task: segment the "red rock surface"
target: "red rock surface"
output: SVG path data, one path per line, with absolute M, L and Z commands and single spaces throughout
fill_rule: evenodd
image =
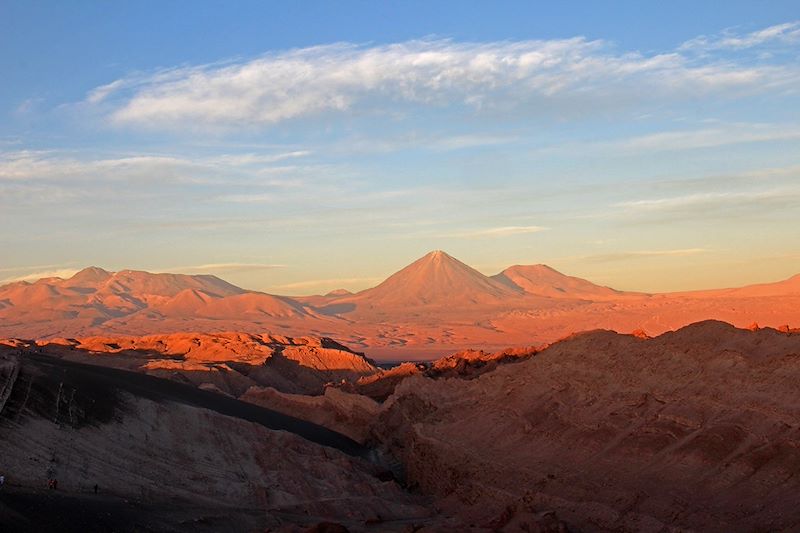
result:
M 423 367 L 410 364 L 365 376 L 349 387 L 325 389 L 324 395 L 310 396 L 283 391 L 268 385 L 252 385 L 237 395 L 248 402 L 303 419 L 345 435 L 362 444 L 379 447 L 389 469 L 436 503 L 425 508 L 436 516 L 416 519 L 421 531 L 670 531 L 679 530 L 720 531 L 793 530 L 800 527 L 800 482 L 795 474 L 800 468 L 800 408 L 796 400 L 800 369 L 800 335 L 768 328 L 738 329 L 722 322 L 706 321 L 652 338 L 600 330 L 576 334 L 542 349 L 512 349 L 495 353 L 472 351 L 457 353 Z M 54 349 L 69 351 L 72 346 L 105 346 L 109 351 L 95 353 L 96 363 L 112 365 L 128 356 L 129 347 L 108 348 L 108 339 L 87 339 L 35 347 L 9 341 L 6 350 Z M 238 439 L 273 439 L 242 426 L 225 426 L 204 418 Z M 168 412 L 163 409 L 156 414 L 164 428 L 184 424 L 182 411 Z M 193 353 L 191 336 L 176 336 L 164 344 Z M 400 494 L 401 508 L 383 507 L 385 513 L 422 513 Z M 0 368 L 0 379 L 16 383 L 11 403 L 20 401 L 18 381 L 8 369 Z M 156 338 L 127 341 L 130 346 L 153 349 L 161 345 Z M 337 515 L 328 507 L 315 503 L 312 511 L 320 519 Z M 341 478 L 330 466 L 319 466 L 314 476 Z M 383 403 L 354 392 L 390 392 Z M 225 336 L 241 357 L 244 337 Z M 349 486 L 356 478 L 342 478 L 340 491 L 363 490 Z M 212 382 L 193 383 L 202 389 L 225 393 Z M 58 433 L 42 433 L 67 449 Z M 198 360 L 217 360 L 221 355 L 213 350 Z M 304 345 L 296 340 L 281 339 L 282 345 Z M 308 342 L 322 348 L 326 341 L 314 340 Z M 185 369 L 179 375 L 190 376 L 197 372 Z M 114 427 L 114 433 L 133 430 Z M 23 433 L 25 439 L 41 438 Z
M 205 386 L 232 396 L 239 396 L 252 386 L 269 386 L 288 393 L 321 394 L 326 383 L 353 380 L 380 372 L 369 359 L 328 338 L 306 337 L 288 337 L 276 335 L 237 333 L 176 333 L 141 337 L 125 336 L 92 337 L 73 339 L 52 339 L 34 344 L 18 340 L 0 340 L 0 344 L 12 346 L 35 346 L 38 352 L 78 361 L 149 373 L 154 375 Z
M 575 335 L 517 363 L 503 365 L 472 380 L 452 379 L 432 380 L 419 375 L 403 380 L 386 403 L 375 429 L 404 461 L 410 481 L 441 498 L 441 507 L 487 525 L 511 506 L 554 512 L 575 530 L 652 531 L 683 530 L 714 531 L 794 530 L 800 526 L 800 405 L 797 401 L 797 384 L 800 380 L 800 336 L 769 329 L 747 331 L 714 321 L 699 323 L 649 340 L 602 330 Z

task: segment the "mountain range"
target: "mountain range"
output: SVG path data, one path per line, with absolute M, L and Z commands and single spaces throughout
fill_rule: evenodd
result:
M 458 349 L 473 347 L 492 349 L 514 344 L 525 345 L 548 343 L 576 331 L 600 327 L 625 332 L 637 330 L 653 335 L 704 319 L 720 319 L 742 327 L 755 323 L 776 327 L 800 323 L 800 275 L 781 282 L 730 289 L 654 294 L 620 291 L 561 273 L 545 265 L 514 265 L 493 276 L 487 276 L 442 251 L 433 251 L 392 275 L 377 286 L 356 293 L 340 290 L 323 296 L 289 297 L 242 289 L 212 275 L 157 274 L 130 270 L 111 272 L 95 267 L 86 268 L 68 279 L 44 278 L 32 283 L 22 281 L 0 286 L 0 337 L 46 338 L 112 334 L 145 334 L 190 331 L 240 331 L 333 337 L 376 358 L 429 358 Z

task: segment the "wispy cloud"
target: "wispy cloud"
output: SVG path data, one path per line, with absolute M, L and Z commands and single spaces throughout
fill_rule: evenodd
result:
M 24 272 L 39 271 L 61 269 L 67 269 L 65 268 L 72 265 L 58 264 L 49 264 L 47 265 L 34 265 L 11 267 L 6 267 L 0 268 L 0 273 L 17 272 Z
M 616 252 L 601 254 L 595 254 L 586 256 L 582 256 L 574 259 L 586 262 L 597 263 L 624 261 L 634 259 L 659 258 L 670 257 L 684 257 L 708 253 L 713 251 L 705 248 L 687 248 L 685 249 L 647 250 L 643 250 Z
M 745 207 L 751 209 L 757 209 L 762 212 L 766 209 L 785 206 L 796 207 L 800 201 L 800 187 L 789 187 L 755 190 L 707 192 L 652 199 L 644 199 L 620 203 L 616 206 L 634 214 L 653 214 L 682 213 L 709 214 L 722 209 L 738 208 Z
M 549 228 L 541 226 L 504 226 L 459 233 L 449 235 L 455 237 L 469 238 L 502 237 L 537 233 L 548 230 Z
M 744 34 L 739 34 L 732 30 L 727 30 L 718 35 L 706 36 L 700 36 L 683 43 L 680 50 L 714 50 L 727 49 L 738 50 L 776 43 L 781 44 L 794 44 L 800 42 L 800 21 L 793 21 L 772 26 Z
M 474 111 L 523 107 L 529 111 L 550 112 L 554 102 L 588 99 L 596 106 L 611 99 L 617 107 L 623 101 L 651 98 L 692 98 L 699 94 L 745 88 L 754 90 L 798 80 L 796 70 L 787 66 L 738 64 L 730 60 L 707 59 L 700 63 L 685 56 L 682 49 L 660 54 L 618 52 L 604 42 L 577 37 L 566 39 L 473 43 L 430 39 L 371 46 L 342 43 L 271 53 L 254 59 L 163 70 L 152 74 L 121 79 L 92 90 L 85 100 L 91 105 L 102 103 L 115 124 L 165 128 L 197 128 L 208 126 L 268 125 L 308 115 L 355 110 L 388 112 L 401 104 L 446 107 L 460 105 Z M 791 27 L 770 29 L 741 38 L 743 43 L 783 35 L 786 42 L 792 41 L 795 30 Z
M 216 263 L 176 267 L 165 269 L 165 272 L 192 274 L 206 273 L 213 274 L 248 272 L 279 269 L 283 268 L 287 265 L 279 264 L 251 263 L 242 263 L 232 262 L 230 263 Z
M 113 181 L 118 180 L 162 181 L 169 180 L 193 182 L 217 179 L 227 174 L 246 172 L 253 174 L 261 174 L 267 169 L 279 172 L 282 168 L 273 164 L 289 159 L 301 158 L 310 155 L 310 151 L 302 150 L 265 154 L 245 153 L 198 157 L 151 154 L 134 154 L 102 158 L 82 158 L 73 153 L 46 151 L 21 150 L 17 151 L 0 152 L 0 180 L 63 180 L 68 179 Z
M 225 165 L 240 166 L 259 165 L 268 164 L 295 158 L 306 157 L 311 155 L 311 151 L 305 150 L 296 150 L 288 152 L 269 154 L 258 154 L 250 153 L 230 155 L 223 155 L 208 159 L 209 163 Z
M 363 278 L 344 278 L 322 279 L 303 281 L 274 286 L 275 289 L 291 290 L 314 289 L 324 287 L 340 288 L 344 286 L 363 285 L 382 281 L 382 278 L 376 277 L 365 277 Z
M 685 130 L 661 132 L 615 141 L 595 143 L 595 146 L 605 149 L 614 149 L 629 152 L 646 152 L 696 149 L 755 142 L 767 142 L 800 139 L 800 127 L 783 124 L 737 123 L 713 128 L 703 128 L 692 130 Z
M 48 278 L 55 277 L 67 279 L 77 273 L 80 269 L 72 268 L 63 268 L 61 269 L 46 270 L 31 272 L 23 275 L 7 278 L 0 281 L 0 285 L 17 282 L 24 281 L 30 282 L 38 280 L 42 278 Z
M 126 82 L 120 79 L 93 89 L 88 93 L 86 99 L 88 103 L 96 104 L 101 102 L 116 91 L 124 87 Z
M 280 264 L 258 263 L 247 263 L 231 262 L 229 263 L 214 263 L 198 265 L 192 265 L 173 267 L 159 270 L 163 272 L 187 274 L 222 274 L 252 272 L 286 268 L 286 265 Z M 35 281 L 39 279 L 52 277 L 69 278 L 79 271 L 79 268 L 62 265 L 40 265 L 36 266 L 0 268 L 0 273 L 20 273 L 20 275 L 12 276 L 0 280 L 0 284 L 4 284 L 22 281 Z
M 28 98 L 21 102 L 16 108 L 15 113 L 19 115 L 24 115 L 30 113 L 35 110 L 38 105 L 42 102 L 42 98 Z
M 464 135 L 450 136 L 437 139 L 431 144 L 434 149 L 447 150 L 459 150 L 469 148 L 504 145 L 517 141 L 519 138 L 515 136 L 485 135 L 466 134 Z
M 406 134 L 390 137 L 347 138 L 334 144 L 331 148 L 334 152 L 350 154 L 364 153 L 375 154 L 392 152 L 410 149 L 443 152 L 485 147 L 508 145 L 520 141 L 520 137 L 516 135 L 466 134 L 433 134 L 429 132 L 422 133 L 414 131 Z
M 277 195 L 270 193 L 255 193 L 251 194 L 232 194 L 219 196 L 218 200 L 225 202 L 244 204 L 249 204 L 272 203 L 280 201 L 280 199 Z

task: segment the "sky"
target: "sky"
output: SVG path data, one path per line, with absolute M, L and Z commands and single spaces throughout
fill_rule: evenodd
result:
M 561 271 L 620 289 L 652 291 L 690 290 L 775 281 L 800 273 L 800 5 L 795 1 L 737 2 L 429 2 L 0 1 L 0 282 L 70 274 L 84 267 L 213 274 L 246 288 L 291 295 L 366 289 L 431 250 L 441 249 L 489 275 L 515 264 L 545 263 Z

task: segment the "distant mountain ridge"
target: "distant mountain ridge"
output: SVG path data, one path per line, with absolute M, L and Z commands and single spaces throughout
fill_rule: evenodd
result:
M 495 304 L 520 295 L 521 291 L 517 288 L 510 287 L 488 277 L 442 251 L 437 250 L 429 253 L 391 276 L 376 287 L 359 292 L 346 300 L 377 307 L 384 307 L 468 304 Z
M 653 335 L 702 320 L 720 319 L 743 328 L 754 323 L 776 327 L 800 325 L 800 275 L 778 282 L 729 289 L 657 294 L 624 292 L 561 273 L 546 265 L 515 265 L 489 277 L 442 251 L 433 251 L 410 264 L 376 286 L 354 294 L 340 289 L 324 295 L 301 297 L 280 296 L 243 289 L 212 275 L 156 274 L 132 270 L 112 272 L 89 266 L 68 279 L 46 278 L 33 282 L 15 282 L 0 287 L 0 337 L 46 338 L 103 335 L 142 335 L 195 331 L 211 333 L 230 331 L 333 337 L 375 357 L 407 357 L 399 354 L 418 353 L 430 358 L 467 348 L 500 349 L 510 344 L 529 345 L 553 341 L 576 331 L 601 327 L 627 333 L 637 329 Z
M 554 298 L 560 298 L 605 299 L 622 297 L 627 294 L 633 294 L 598 285 L 581 278 L 565 275 L 544 264 L 535 265 L 515 265 L 490 278 L 510 287 L 516 288 L 530 294 Z
M 117 272 L 109 272 L 97 267 L 90 267 L 80 271 L 68 279 L 46 278 L 33 282 L 18 282 L 0 287 L 0 318 L 7 321 L 38 322 L 74 320 L 95 325 L 107 320 L 144 313 L 150 316 L 213 317 L 221 318 L 251 314 L 291 317 L 298 317 L 309 314 L 304 307 L 290 299 L 242 289 L 212 275 L 191 275 L 124 270 Z

